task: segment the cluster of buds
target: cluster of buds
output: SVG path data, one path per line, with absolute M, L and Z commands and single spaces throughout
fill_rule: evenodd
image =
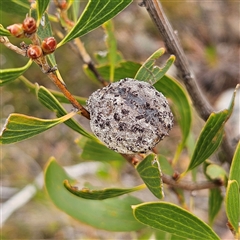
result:
M 30 45 L 27 50 L 27 56 L 32 59 L 36 59 L 44 55 L 50 54 L 54 52 L 56 48 L 57 44 L 57 43 L 54 37 L 49 37 L 47 38 L 46 38 L 42 41 L 41 46 L 35 45 Z
M 36 59 L 44 55 L 50 54 L 54 52 L 57 46 L 57 43 L 54 37 L 47 37 L 42 41 L 40 45 L 33 44 L 28 47 L 27 52 L 27 56 L 32 59 Z M 19 23 L 8 26 L 7 28 L 12 35 L 18 38 L 27 37 L 29 37 L 37 31 L 37 25 L 35 19 L 31 17 L 26 17 L 23 22 L 24 23 Z
M 31 17 L 26 17 L 23 22 L 24 23 L 18 23 L 8 26 L 7 28 L 12 35 L 18 38 L 21 38 L 32 34 L 36 32 L 37 30 L 37 25 L 35 19 Z

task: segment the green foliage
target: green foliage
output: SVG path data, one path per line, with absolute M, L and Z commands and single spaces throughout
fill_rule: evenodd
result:
M 51 199 L 58 208 L 65 212 L 72 217 L 84 223 L 95 227 L 99 229 L 103 229 L 109 231 L 134 231 L 143 228 L 143 225 L 137 222 L 132 215 L 131 204 L 138 204 L 141 202 L 136 198 L 129 196 L 122 198 L 117 198 L 102 200 L 90 200 L 76 197 L 65 188 L 63 184 L 63 180 L 73 181 L 65 172 L 62 167 L 58 165 L 52 157 L 49 161 L 45 171 L 45 183 L 47 191 Z
M 0 36 L 10 36 L 11 35 L 10 32 L 6 29 L 0 24 Z
M 48 119 L 42 119 L 24 115 L 22 114 L 11 114 L 7 120 L 4 127 L 3 127 L 0 138 L 0 143 L 3 144 L 9 144 L 21 141 L 30 138 L 43 132 L 59 124 L 64 122 L 72 117 L 76 114 L 76 112 L 72 112 L 60 118 L 50 120 Z
M 215 189 L 210 189 L 209 192 L 209 204 L 208 202 L 209 210 L 208 214 L 209 224 L 212 225 L 214 221 L 214 220 L 219 212 L 220 211 L 223 200 L 223 199 L 220 188 L 219 190 L 218 188 Z
M 75 187 L 76 186 L 71 186 L 68 180 L 64 180 L 64 185 L 68 191 L 81 198 L 95 200 L 101 200 L 117 197 L 126 194 L 136 191 L 140 190 L 145 187 L 142 186 L 142 185 L 132 188 L 127 188 L 123 189 L 117 188 L 111 188 L 100 190 L 91 190 L 88 188 L 84 188 L 80 190 Z
M 36 1 L 37 3 L 37 10 L 38 20 L 42 20 L 41 19 L 45 11 L 49 4 L 50 0 L 38 0 Z
M 67 115 L 67 111 L 63 108 L 56 98 L 45 88 L 43 87 L 38 87 L 40 88 L 36 91 L 38 99 L 43 105 L 52 111 L 55 112 L 57 117 L 61 117 L 65 115 Z M 69 119 L 64 123 L 72 129 L 80 134 L 81 134 L 86 137 L 92 139 L 96 141 L 96 138 L 81 127 L 75 120 L 71 119 Z
M 115 16 L 132 2 L 132 0 L 117 0 L 113 1 L 107 0 L 98 1 L 90 0 L 84 11 L 81 16 L 78 20 L 76 24 L 68 34 L 58 45 L 59 47 L 75 38 L 82 36 L 87 33 L 100 26 L 107 21 Z
M 240 201 L 239 186 L 236 180 L 230 180 L 228 183 L 228 185 L 225 199 L 227 218 L 228 216 L 228 220 L 235 231 L 236 232 L 238 232 L 240 215 Z
M 189 211 L 184 210 L 188 207 L 184 198 L 184 186 L 181 190 L 176 180 L 173 185 L 165 181 L 168 179 L 182 179 L 191 170 L 193 181 L 198 182 L 198 175 L 196 169 L 201 163 L 204 167 L 204 173 L 209 183 L 222 182 L 222 187 L 226 186 L 225 209 L 229 223 L 232 227 L 236 237 L 239 233 L 238 226 L 240 219 L 240 195 L 239 191 L 240 181 L 240 144 L 238 143 L 232 162 L 229 177 L 227 178 L 228 173 L 218 163 L 212 163 L 209 159 L 217 150 L 222 140 L 224 133 L 224 127 L 233 110 L 236 92 L 235 91 L 229 108 L 217 113 L 213 112 L 209 117 L 195 142 L 192 132 L 192 109 L 187 92 L 177 79 L 166 74 L 175 60 L 175 56 L 170 56 L 162 67 L 156 66 L 156 60 L 164 54 L 165 50 L 161 48 L 154 52 L 143 64 L 125 59 L 117 49 L 117 40 L 115 36 L 112 18 L 118 14 L 132 2 L 132 0 L 119 0 L 115 1 L 105 0 L 97 1 L 89 0 L 79 19 L 79 2 L 70 0 L 66 13 L 71 13 L 64 19 L 61 14 L 59 22 L 64 26 L 73 19 L 74 21 L 65 36 L 58 35 L 61 39 L 58 47 L 88 33 L 101 25 L 106 35 L 106 54 L 90 53 L 95 56 L 97 64 L 94 65 L 95 73 L 91 65 L 94 61 L 86 61 L 83 67 L 88 78 L 99 83 L 99 76 L 109 83 L 117 81 L 126 77 L 148 82 L 167 97 L 174 114 L 176 128 L 181 134 L 181 138 L 178 143 L 170 143 L 165 149 L 161 149 L 164 154 L 158 154 L 150 153 L 146 155 L 126 156 L 110 150 L 95 136 L 73 118 L 78 113 L 74 112 L 69 113 L 61 103 L 70 103 L 65 97 L 68 94 L 46 88 L 30 82 L 24 75 L 32 63 L 31 59 L 23 68 L 0 69 L 0 86 L 5 87 L 18 78 L 31 92 L 35 94 L 38 101 L 49 110 L 56 114 L 57 119 L 43 119 L 14 113 L 9 116 L 1 132 L 0 144 L 8 144 L 17 142 L 27 139 L 43 132 L 59 124 L 63 123 L 80 135 L 76 143 L 81 150 L 80 160 L 87 161 L 99 161 L 111 164 L 119 177 L 126 159 L 135 166 L 135 171 L 145 184 L 126 188 L 111 187 L 100 189 L 85 188 L 79 189 L 75 187 L 76 181 L 70 178 L 54 158 L 50 159 L 45 169 L 45 186 L 48 194 L 53 203 L 62 211 L 81 222 L 99 229 L 110 231 L 137 231 L 147 226 L 156 229 L 156 239 L 220 239 L 212 228 L 214 221 L 222 206 L 223 198 L 220 188 L 209 189 L 208 214 L 210 227 Z M 59 21 L 47 12 L 50 0 L 37 0 L 36 9 L 31 9 L 31 13 L 38 21 L 37 37 L 40 42 L 45 38 L 59 32 L 52 28 L 52 20 Z M 179 206 L 166 202 L 150 202 L 144 203 L 139 199 L 130 195 L 147 187 L 153 195 L 159 199 L 164 199 L 163 182 L 171 185 L 171 191 L 165 191 L 169 194 L 175 193 L 179 202 Z M 0 1 L 0 11 L 15 13 L 23 17 L 29 12 L 29 4 L 27 0 L 21 1 Z M 175 165 L 180 158 L 182 152 L 191 160 L 188 166 L 181 175 L 176 172 Z M 53 52 L 45 57 L 51 66 L 57 66 L 57 61 Z M 0 36 L 10 36 L 5 26 L 0 25 Z M 72 95 L 82 106 L 86 104 L 86 98 Z M 66 87 L 58 69 L 54 73 L 62 85 Z M 38 58 L 33 60 L 41 69 L 41 63 Z M 84 51 L 77 49 L 82 57 L 87 55 Z M 66 62 L 70 56 L 62 56 Z M 184 148 L 190 153 L 183 152 Z M 68 78 L 67 85 L 71 84 Z
M 22 17 L 26 16 L 26 12 L 27 14 L 29 10 L 29 1 L 27 0 L 3 0 L 1 1 L 0 2 L 0 11 L 12 14 L 17 14 L 22 16 Z
M 32 62 L 32 60 L 29 60 L 27 64 L 24 66 L 19 68 L 3 69 L 0 70 L 0 86 L 7 84 L 16 79 L 20 76 L 31 66 Z
M 220 239 L 207 224 L 202 221 L 198 218 L 187 211 L 173 204 L 168 203 L 164 202 L 160 202 L 156 203 L 144 203 L 136 206 L 132 206 L 134 215 L 138 221 L 151 227 L 160 230 L 168 232 L 180 237 L 184 237 L 192 239 Z
M 163 189 L 163 185 L 162 181 L 161 176 L 162 175 L 160 165 L 157 158 L 156 159 L 156 155 L 152 154 L 150 154 L 136 166 L 136 170 L 137 170 L 140 176 L 148 188 L 157 198 L 162 199 L 164 196 Z

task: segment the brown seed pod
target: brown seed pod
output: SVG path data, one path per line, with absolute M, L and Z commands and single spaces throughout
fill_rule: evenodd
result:
M 41 47 L 36 45 L 30 45 L 27 51 L 27 56 L 32 59 L 36 59 L 43 55 Z
M 45 54 L 49 54 L 54 52 L 57 46 L 57 42 L 54 37 L 47 37 L 49 38 L 45 38 L 42 42 L 41 47 L 44 53 Z
M 23 27 L 24 33 L 31 34 L 35 32 L 36 32 L 37 28 L 36 22 L 34 18 L 30 17 L 26 17 L 24 20 L 22 26 L 23 24 Z
M 7 27 L 7 31 L 8 29 L 10 33 L 14 36 L 18 38 L 20 38 L 24 37 L 24 33 L 22 24 L 18 23 L 19 24 L 14 24 Z
M 173 115 L 165 97 L 152 86 L 148 83 L 129 78 L 125 78 L 96 91 L 90 96 L 87 102 L 87 107 L 90 113 L 91 118 L 90 123 L 91 128 L 94 134 L 101 140 L 111 149 L 117 152 L 124 154 L 145 153 L 153 149 L 154 146 L 166 136 L 173 126 Z

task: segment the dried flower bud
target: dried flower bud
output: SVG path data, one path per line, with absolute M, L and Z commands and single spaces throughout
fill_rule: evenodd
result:
M 10 33 L 14 36 L 18 38 L 24 37 L 24 33 L 22 24 L 18 23 L 20 24 L 14 24 L 7 27 L 7 31 L 8 29 Z
M 42 57 L 42 50 L 40 46 L 34 45 L 30 45 L 27 51 L 27 56 L 32 59 L 36 59 L 40 57 L 41 55 Z
M 41 46 L 44 53 L 45 54 L 49 54 L 55 51 L 56 47 L 57 47 L 57 43 L 54 37 L 47 37 L 49 38 L 45 38 L 42 42 Z
M 152 86 L 148 83 L 128 78 L 126 78 L 96 91 L 90 96 L 87 102 L 87 106 L 91 116 L 90 125 L 93 133 L 111 149 L 123 154 L 145 153 L 153 149 L 154 146 L 166 136 L 173 126 L 173 115 L 165 97 Z
M 36 32 L 37 28 L 36 22 L 34 18 L 30 17 L 26 17 L 23 22 L 23 27 L 24 33 L 31 34 L 35 32 Z
M 62 10 L 66 10 L 68 8 L 68 4 L 66 0 L 61 0 L 59 4 L 58 2 L 58 7 Z

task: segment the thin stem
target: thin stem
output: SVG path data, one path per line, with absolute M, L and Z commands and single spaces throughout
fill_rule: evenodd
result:
M 147 11 L 158 28 L 159 31 L 162 36 L 165 43 L 167 49 L 169 53 L 176 56 L 176 65 L 179 71 L 180 76 L 192 100 L 193 104 L 199 115 L 205 122 L 214 110 L 202 93 L 192 72 L 190 69 L 188 62 L 185 55 L 178 38 L 170 24 L 164 12 L 160 2 L 157 0 L 143 0 L 141 6 L 146 7 Z M 224 151 L 225 158 L 227 162 L 231 163 L 234 151 L 233 147 L 231 145 L 229 140 L 229 136 L 228 136 L 225 131 L 225 135 L 222 144 L 222 148 Z
M 24 50 L 20 48 L 19 48 L 11 43 L 7 37 L 5 36 L 0 36 L 0 43 L 3 43 L 6 47 L 15 52 L 18 54 L 19 54 L 26 57 L 26 50 Z
M 82 115 L 88 119 L 90 119 L 90 115 L 88 111 L 81 105 L 67 89 L 66 87 L 59 79 L 56 75 L 55 73 L 51 72 L 46 74 L 48 75 L 48 76 L 53 82 L 61 91 L 65 96 L 71 103 L 75 108 L 79 110 Z
M 196 190 L 209 189 L 216 188 L 221 186 L 222 185 L 217 182 L 215 183 L 216 182 L 204 181 L 200 182 L 182 181 L 177 181 L 175 180 L 170 176 L 163 174 L 162 179 L 164 183 L 170 186 L 180 188 L 182 189 L 191 191 Z
M 202 119 L 206 121 L 211 113 L 214 111 L 202 94 L 198 86 L 195 78 L 189 67 L 188 62 L 185 55 L 183 50 L 180 44 L 177 36 L 171 26 L 167 18 L 164 13 L 162 6 L 158 0 L 143 0 L 143 2 L 152 19 L 155 23 L 157 27 L 162 36 L 165 43 L 167 49 L 170 54 L 174 54 L 176 57 L 176 61 L 175 63 L 179 71 L 180 76 L 188 91 L 190 95 L 194 105 Z

